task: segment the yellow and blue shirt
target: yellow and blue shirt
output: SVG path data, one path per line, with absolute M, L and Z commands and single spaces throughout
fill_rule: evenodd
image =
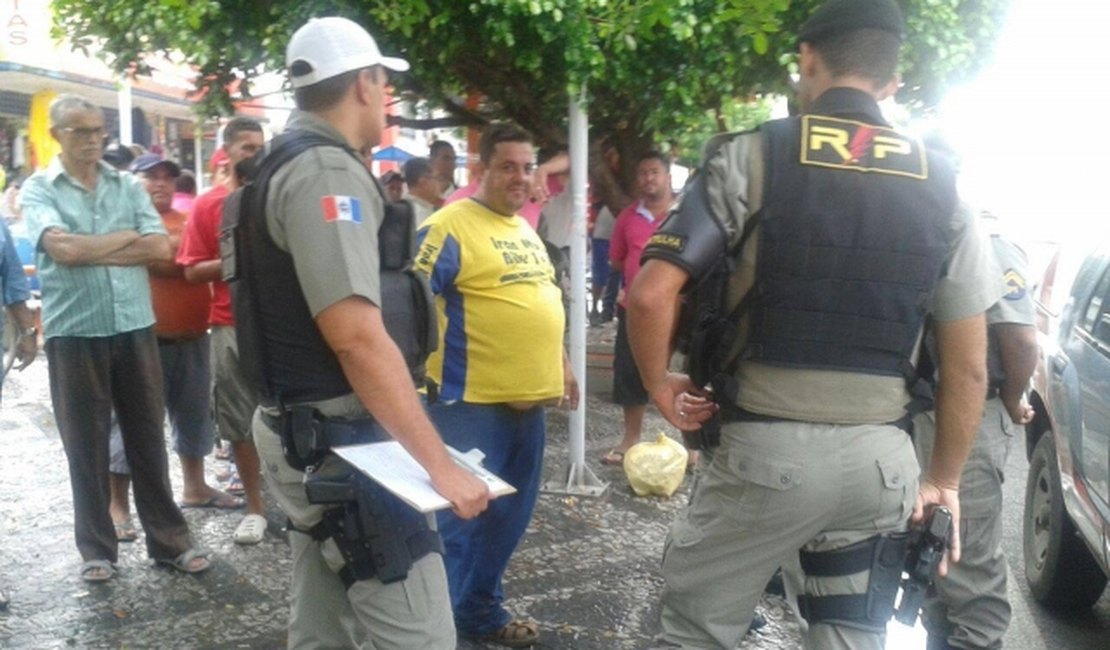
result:
M 473 403 L 496 403 L 553 399 L 562 395 L 564 311 L 551 262 L 538 235 L 520 216 L 502 216 L 470 198 L 450 204 L 429 217 L 418 233 L 420 247 L 415 267 L 428 275 L 436 300 L 440 337 L 439 346 L 427 362 L 428 375 L 439 385 L 440 398 L 446 401 L 460 400 Z

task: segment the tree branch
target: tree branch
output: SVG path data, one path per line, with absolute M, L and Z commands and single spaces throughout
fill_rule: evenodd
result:
M 397 126 L 420 130 L 425 130 L 465 126 L 483 126 L 488 123 L 472 116 L 454 115 L 438 118 L 411 118 L 395 115 L 390 115 L 386 118 L 388 126 Z

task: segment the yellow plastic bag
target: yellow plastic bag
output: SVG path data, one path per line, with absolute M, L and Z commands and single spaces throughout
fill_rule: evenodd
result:
M 641 442 L 631 447 L 624 455 L 623 467 L 630 484 L 635 493 L 640 496 L 654 495 L 670 497 L 683 482 L 689 454 L 683 445 L 660 432 L 655 441 Z

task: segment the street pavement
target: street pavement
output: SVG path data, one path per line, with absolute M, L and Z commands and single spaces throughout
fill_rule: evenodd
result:
M 287 621 L 289 549 L 283 514 L 268 498 L 266 541 L 254 547 L 239 547 L 230 540 L 241 513 L 191 508 L 184 511 L 197 541 L 212 551 L 213 569 L 194 577 L 151 566 L 142 543 L 120 545 L 120 574 L 107 585 L 87 585 L 76 576 L 81 561 L 73 542 L 71 497 L 66 462 L 51 412 L 45 359 L 43 355 L 26 371 L 10 375 L 4 385 L 0 421 L 4 471 L 0 473 L 0 584 L 12 597 L 8 610 L 0 612 L 0 648 L 27 649 L 80 648 L 284 648 Z M 621 410 L 609 402 L 613 324 L 589 330 L 586 464 L 610 486 L 600 497 L 542 493 L 533 521 L 504 578 L 509 607 L 519 616 L 533 618 L 541 623 L 544 649 L 623 650 L 649 648 L 659 630 L 660 556 L 667 525 L 689 497 L 690 477 L 671 499 L 637 497 L 631 492 L 620 468 L 602 466 L 597 460 L 621 437 Z M 1099 648 L 1109 632 L 1110 590 L 1092 613 L 1066 617 L 1051 616 L 1030 602 L 1021 569 L 1020 528 L 1026 461 L 1018 448 L 1009 463 L 1005 512 L 1014 619 L 1004 645 L 1010 649 Z M 800 648 L 797 624 L 782 598 L 768 597 L 760 607 L 769 624 L 743 641 L 743 650 Z M 550 414 L 544 478 L 554 480 L 567 463 L 567 413 L 553 410 Z M 891 623 L 886 646 L 894 650 L 924 648 L 923 631 Z M 660 431 L 677 436 L 650 408 L 644 428 L 645 438 Z M 180 495 L 180 466 L 170 453 L 171 480 Z M 209 458 L 210 484 L 225 463 Z M 491 646 L 463 639 L 460 650 L 477 650 Z
M 4 384 L 0 423 L 4 462 L 0 480 L 0 584 L 10 593 L 11 605 L 0 613 L 0 647 L 18 649 L 93 648 L 284 648 L 288 601 L 289 546 L 282 513 L 268 497 L 266 540 L 257 546 L 239 547 L 230 540 L 240 512 L 193 508 L 184 511 L 197 542 L 212 551 L 213 568 L 195 577 L 151 566 L 142 541 L 120 545 L 119 575 L 107 584 L 89 585 L 78 579 L 80 558 L 73 541 L 72 504 L 66 461 L 51 411 L 45 355 L 22 373 L 12 373 Z M 610 487 L 599 497 L 543 493 L 534 518 L 504 580 L 508 603 L 516 615 L 537 619 L 542 627 L 542 648 L 615 650 L 648 648 L 658 630 L 659 560 L 667 525 L 688 497 L 690 479 L 669 499 L 635 497 L 618 467 L 602 467 L 598 460 L 621 435 L 621 412 L 608 401 L 613 326 L 590 330 L 591 352 L 586 442 L 586 462 Z M 761 633 L 750 635 L 743 649 L 798 648 L 797 627 L 781 599 L 769 598 L 764 611 L 770 623 Z M 550 412 L 544 477 L 550 480 L 567 461 L 567 413 Z M 658 416 L 650 412 L 643 431 L 652 436 L 662 430 L 677 436 Z M 171 450 L 170 465 L 175 494 L 180 495 L 180 465 Z M 209 457 L 209 483 L 226 464 Z M 486 648 L 485 644 L 462 640 L 459 649 Z

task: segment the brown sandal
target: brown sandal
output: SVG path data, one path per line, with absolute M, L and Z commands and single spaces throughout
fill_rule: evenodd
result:
M 512 620 L 500 629 L 483 637 L 483 641 L 514 648 L 522 648 L 534 646 L 539 640 L 539 631 L 537 623 L 533 621 Z

